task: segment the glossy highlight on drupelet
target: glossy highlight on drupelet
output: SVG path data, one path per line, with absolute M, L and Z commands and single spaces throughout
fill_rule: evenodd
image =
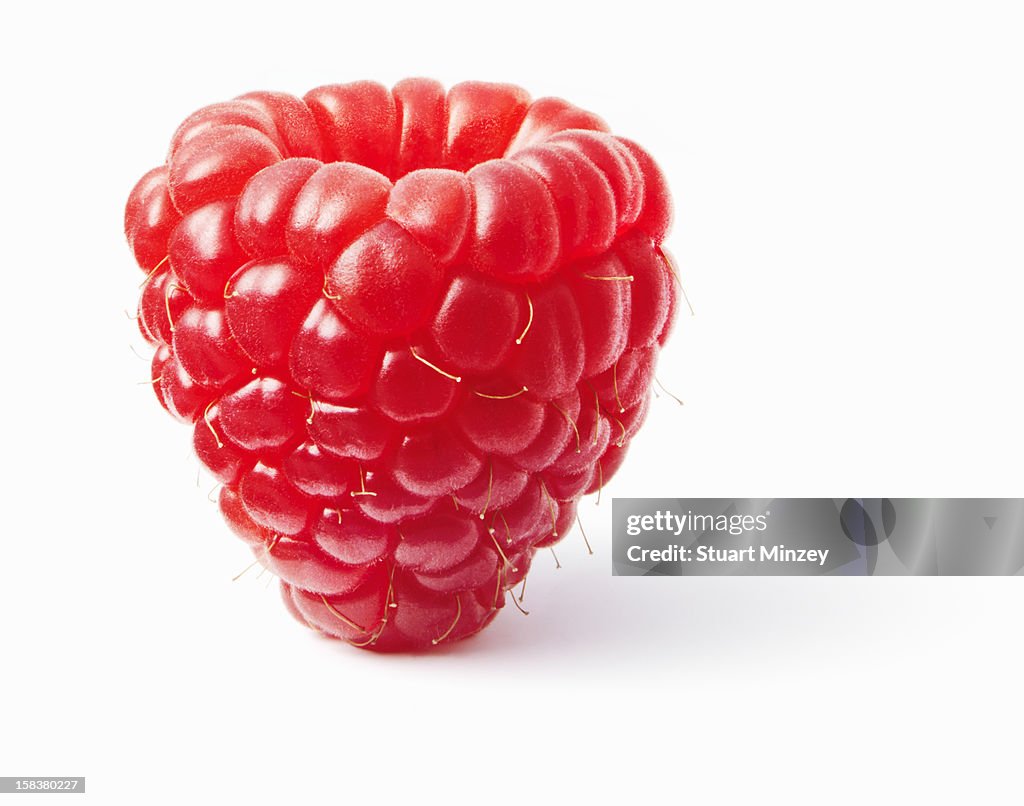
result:
M 615 474 L 646 415 L 657 355 L 671 328 L 679 290 L 663 243 L 672 219 L 666 180 L 647 151 L 612 133 L 600 118 L 557 98 L 531 99 L 524 89 L 504 83 L 466 82 L 447 90 L 431 79 L 407 79 L 390 88 L 368 81 L 318 87 L 301 98 L 274 92 L 252 93 L 195 111 L 174 133 L 166 163 L 146 173 L 130 193 L 125 213 L 126 236 L 144 276 L 138 308 L 141 333 L 155 348 L 151 384 L 160 402 L 174 416 L 193 425 L 195 453 L 222 485 L 218 504 L 229 526 L 252 548 L 257 562 L 279 577 L 286 607 L 302 624 L 358 647 L 383 651 L 428 649 L 474 635 L 491 621 L 526 574 L 536 549 L 555 544 L 571 528 L 580 496 L 595 492 Z

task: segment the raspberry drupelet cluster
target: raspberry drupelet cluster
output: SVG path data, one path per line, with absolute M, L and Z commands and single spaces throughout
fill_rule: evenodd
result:
M 534 551 L 558 541 L 572 526 L 579 497 L 598 490 L 617 470 L 646 415 L 657 354 L 669 331 L 677 299 L 672 266 L 661 245 L 670 225 L 671 203 L 665 180 L 649 155 L 632 141 L 611 135 L 602 119 L 557 98 L 532 99 L 518 86 L 468 81 L 446 90 L 433 80 L 409 79 L 389 89 L 372 81 L 323 86 L 302 97 L 261 91 L 199 109 L 177 128 L 166 163 L 143 176 L 128 198 L 124 229 L 144 275 L 138 320 L 143 336 L 156 347 L 151 376 L 158 400 L 172 415 L 193 425 L 195 453 L 222 485 L 218 504 L 230 527 L 280 580 L 285 605 L 301 623 L 359 647 L 384 651 L 425 649 L 471 636 L 488 624 L 526 574 Z

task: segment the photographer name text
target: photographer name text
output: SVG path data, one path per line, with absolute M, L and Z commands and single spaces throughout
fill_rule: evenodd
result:
M 663 548 L 647 548 L 637 545 L 630 546 L 627 551 L 627 557 L 630 562 L 642 563 L 683 562 L 712 563 L 814 563 L 824 567 L 830 549 L 792 549 L 781 544 L 772 546 L 749 546 L 745 548 L 717 548 L 709 546 L 693 546 L 669 545 Z

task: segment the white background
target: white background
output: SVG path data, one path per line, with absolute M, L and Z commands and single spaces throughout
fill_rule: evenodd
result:
M 1015 3 L 544 3 L 329 3 L 24 4 L 4 10 L 3 269 L 0 302 L 5 472 L 0 597 L 0 775 L 86 775 L 94 803 L 182 803 L 191 791 L 203 802 L 301 803 L 642 802 L 1020 802 L 1024 590 L 1019 579 L 611 579 L 610 496 L 1021 496 L 1024 153 L 1022 22 Z M 158 407 L 129 344 L 142 345 L 122 309 L 132 309 L 140 276 L 121 237 L 122 205 L 137 176 L 161 161 L 174 126 L 194 108 L 257 88 L 302 92 L 319 84 L 369 78 L 390 83 L 409 75 L 515 81 L 536 95 L 561 95 L 604 116 L 616 131 L 641 141 L 662 163 L 677 197 L 677 226 L 669 242 L 698 315 L 682 318 L 658 374 L 686 405 L 662 397 L 600 507 L 580 506 L 596 556 L 573 534 L 558 551 L 563 568 L 539 554 L 526 593 L 527 619 L 509 608 L 481 638 L 430 657 L 379 657 L 318 639 L 292 622 L 264 577 L 229 581 L 250 559 L 206 499 L 212 480 L 197 476 L 187 433 Z

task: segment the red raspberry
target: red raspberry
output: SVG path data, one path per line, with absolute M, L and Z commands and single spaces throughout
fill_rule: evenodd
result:
M 661 245 L 670 224 L 671 206 L 665 180 L 649 155 L 630 141 L 610 135 L 602 119 L 558 99 L 531 100 L 524 90 L 510 85 L 466 82 L 446 92 L 434 81 L 411 78 L 390 89 L 369 81 L 319 87 L 300 99 L 280 93 L 255 93 L 198 110 L 177 129 L 166 164 L 147 173 L 131 193 L 124 216 L 127 239 L 147 277 L 139 304 L 141 333 L 157 347 L 152 369 L 156 395 L 171 414 L 194 425 L 195 452 L 222 485 L 219 505 L 230 526 L 280 580 L 286 606 L 299 621 L 325 634 L 377 651 L 420 649 L 465 638 L 481 630 L 504 604 L 505 593 L 524 578 L 536 548 L 552 544 L 571 527 L 577 501 L 611 478 L 644 419 L 656 355 L 668 332 L 676 300 L 670 265 Z

